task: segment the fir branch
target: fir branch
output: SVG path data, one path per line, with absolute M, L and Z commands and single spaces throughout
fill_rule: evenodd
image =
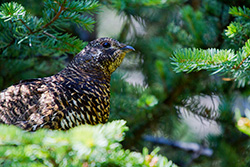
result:
M 235 59 L 235 55 L 236 56 L 232 50 L 227 50 L 209 49 L 205 50 L 199 49 L 181 49 L 179 50 L 178 50 L 173 53 L 173 57 L 171 57 L 172 63 L 175 67 L 174 71 L 179 72 L 188 72 L 212 69 L 218 69 L 223 67 L 229 65 L 232 60 Z
M 249 9 L 245 7 L 241 8 L 241 7 L 236 8 L 238 7 L 231 7 L 229 10 L 229 14 L 233 14 L 231 15 L 236 16 L 244 17 L 248 19 L 250 19 L 250 9 Z
M 167 145 L 184 150 L 185 151 L 191 151 L 200 155 L 204 155 L 210 157 L 213 155 L 213 150 L 209 148 L 207 148 L 196 143 L 189 143 L 185 142 L 177 141 L 170 140 L 162 137 L 158 138 L 148 135 L 144 135 L 143 138 L 146 142 L 147 141 L 154 143 L 154 144 Z
M 66 1 L 67 0 L 63 0 L 65 1 L 60 5 L 60 10 L 58 12 L 51 21 L 43 26 L 42 26 L 41 30 L 42 29 L 46 28 L 56 21 L 65 9 L 66 9 L 64 5 L 65 5 Z
M 93 25 L 95 22 L 92 18 L 88 16 L 84 16 L 84 12 L 91 14 L 96 11 L 96 9 L 98 6 L 98 2 L 93 0 L 81 1 L 76 1 L 58 0 L 54 1 L 50 0 L 45 1 L 45 8 L 43 12 L 44 16 L 39 19 L 35 16 L 31 16 L 29 12 L 28 14 L 20 4 L 12 2 L 8 3 L 5 3 L 0 6 L 0 19 L 3 23 L 2 24 L 4 29 L 10 29 L 12 35 L 11 36 L 12 40 L 3 37 L 1 52 L 2 54 L 5 50 L 12 45 L 18 45 L 19 48 L 29 47 L 28 50 L 34 50 L 35 55 L 39 52 L 35 51 L 35 50 L 39 49 L 41 54 L 47 54 L 45 53 L 53 54 L 53 48 L 54 50 L 54 55 L 63 54 L 66 52 L 74 54 L 80 51 L 85 44 L 78 39 L 69 35 L 63 35 L 59 33 L 55 29 L 55 27 L 63 32 L 64 30 L 65 23 L 71 22 L 76 24 L 81 27 L 82 27 L 88 31 L 93 31 Z M 46 50 L 42 50 L 48 47 L 51 48 L 50 51 Z M 62 45 L 57 45 L 56 43 L 64 44 Z M 36 46 L 40 43 L 40 47 Z M 60 49 L 60 53 L 56 52 Z M 7 52 L 4 54 L 8 54 Z
M 51 21 L 44 25 L 39 29 L 35 31 L 30 31 L 32 32 L 28 35 L 33 34 L 34 34 L 46 28 L 55 22 L 63 12 L 65 9 L 66 9 L 64 5 L 65 5 L 66 1 L 67 0 L 63 0 L 65 1 L 60 5 L 60 9 L 52 19 Z M 58 1 L 54 1 L 57 2 L 59 5 L 59 2 Z
M 5 48 L 0 48 L 0 56 L 3 52 L 3 51 L 15 43 L 15 39 L 13 37 L 11 41 L 7 46 L 3 47 Z
M 188 72 L 204 70 L 207 70 L 216 71 L 212 74 L 215 74 L 219 72 L 235 72 L 231 70 L 240 70 L 243 64 L 246 60 L 248 60 L 250 53 L 250 40 L 248 40 L 242 48 L 241 50 L 236 53 L 235 54 L 233 50 L 227 50 L 209 49 L 205 50 L 199 49 L 182 49 L 178 50 L 173 53 L 173 57 L 171 57 L 172 63 L 175 67 L 174 71 L 179 72 Z
M 250 41 L 249 37 L 250 33 L 249 29 L 250 9 L 245 7 L 231 7 L 229 13 L 237 17 L 235 22 L 230 23 L 230 24 L 225 31 L 225 35 L 230 38 L 230 42 L 234 45 L 238 46 L 238 50 L 226 49 L 209 49 L 205 50 L 199 49 L 181 49 L 174 52 L 171 59 L 174 66 L 174 70 L 177 72 L 188 72 L 204 70 L 213 71 L 212 74 L 217 74 L 217 73 L 230 75 L 222 80 L 226 81 L 237 80 L 241 86 L 246 84 L 250 79 L 250 66 L 249 62 L 250 50 Z
M 54 39 L 58 40 L 58 38 L 57 38 L 53 35 L 45 31 L 42 32 L 42 33 L 48 36 L 53 38 Z
M 235 65 L 233 66 L 233 70 L 234 69 L 238 70 L 247 58 L 249 57 L 250 53 L 247 53 L 247 55 L 237 66 Z
M 212 104 L 211 108 L 210 106 L 202 105 L 200 99 L 203 96 L 196 96 L 188 99 L 184 99 L 180 104 L 178 112 L 180 112 L 180 108 L 186 109 L 183 111 L 188 114 L 190 113 L 194 114 L 194 116 L 198 118 L 202 122 L 203 120 L 212 121 L 217 121 L 217 120 L 219 117 L 218 110 L 214 103 L 214 102 L 213 98 L 215 97 L 210 96 Z
M 26 24 L 23 20 L 19 18 L 18 20 L 22 22 L 21 23 L 30 31 L 31 35 L 33 32 Z
M 61 41 L 67 45 L 71 47 L 76 47 L 74 45 L 69 43 L 65 41 L 62 41 L 62 40 L 47 32 L 43 31 L 43 34 L 48 35 L 46 36 L 52 37 L 52 38 L 57 40 L 60 41 Z

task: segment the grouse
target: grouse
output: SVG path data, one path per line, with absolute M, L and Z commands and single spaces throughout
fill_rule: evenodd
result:
M 100 38 L 90 42 L 81 52 L 77 54 L 69 64 L 61 71 L 53 76 L 41 78 L 20 81 L 20 82 L 7 88 L 0 93 L 0 123 L 15 125 L 27 131 L 35 131 L 41 128 L 64 130 L 83 124 L 91 124 L 93 125 L 107 122 L 109 117 L 110 101 L 110 83 L 111 75 L 121 63 L 125 56 L 130 51 L 134 51 L 133 47 L 123 44 L 112 38 L 104 37 L 106 38 Z

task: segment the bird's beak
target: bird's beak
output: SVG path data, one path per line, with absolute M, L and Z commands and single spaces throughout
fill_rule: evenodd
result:
M 122 48 L 121 49 L 121 50 L 126 51 L 135 51 L 135 49 L 131 46 L 128 45 Z

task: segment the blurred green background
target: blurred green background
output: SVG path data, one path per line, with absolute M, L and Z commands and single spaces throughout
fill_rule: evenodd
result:
M 123 148 L 141 152 L 144 146 L 151 151 L 157 147 L 161 147 L 159 153 L 167 157 L 179 166 L 190 166 L 199 167 L 220 166 L 224 167 L 235 166 L 250 166 L 249 137 L 239 131 L 236 127 L 236 121 L 234 115 L 236 109 L 244 114 L 246 109 L 250 109 L 249 101 L 249 87 L 237 88 L 233 81 L 225 81 L 221 75 L 210 75 L 205 71 L 187 74 L 174 72 L 170 57 L 175 50 L 182 48 L 216 48 L 220 49 L 227 48 L 239 49 L 239 44 L 231 42 L 224 34 L 225 29 L 234 19 L 229 13 L 229 7 L 235 6 L 250 7 L 250 1 L 246 0 L 164 0 L 100 0 L 98 12 L 93 17 L 96 21 L 92 34 L 70 23 L 65 30 L 84 41 L 90 41 L 99 37 L 111 37 L 135 47 L 136 52 L 128 54 L 120 67 L 112 74 L 111 89 L 111 111 L 110 120 L 126 119 L 129 129 L 122 144 Z M 72 58 L 75 54 L 65 54 L 57 57 L 43 56 L 39 57 L 39 65 L 28 58 L 20 60 L 0 59 L 0 90 L 23 79 L 48 76 L 56 73 L 64 67 Z M 41 17 L 43 1 L 29 0 L 18 0 L 18 3 L 22 4 L 29 13 Z

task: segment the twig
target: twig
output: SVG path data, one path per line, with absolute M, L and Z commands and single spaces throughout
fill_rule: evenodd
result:
M 213 152 L 213 150 L 209 148 L 204 147 L 196 143 L 186 142 L 174 141 L 161 137 L 162 138 L 158 138 L 151 136 L 147 135 L 142 138 L 146 141 L 148 141 L 156 144 L 167 145 L 181 149 L 187 151 L 191 151 L 200 155 L 204 155 L 210 157 L 212 156 Z
M 60 41 L 61 41 L 67 45 L 72 47 L 76 47 L 74 45 L 67 42 L 63 41 L 60 39 L 59 39 L 53 35 L 47 32 L 43 31 L 42 33 L 57 40 Z
M 55 36 L 45 31 L 42 32 L 42 33 L 57 40 L 58 40 Z
M 15 43 L 15 39 L 13 37 L 12 40 L 8 45 L 3 48 L 0 49 L 0 54 L 2 54 L 4 50 L 11 46 L 11 45 Z
M 66 2 L 66 0 L 64 0 L 64 1 L 60 6 L 60 10 L 58 12 L 51 21 L 43 26 L 39 29 L 35 31 L 34 31 L 31 33 L 29 34 L 33 34 L 38 32 L 45 28 L 46 28 L 57 20 L 61 14 L 66 8 L 65 9 L 64 5 Z
M 236 66 L 236 64 L 233 68 L 233 69 L 237 69 L 236 70 L 240 68 L 240 67 L 247 58 L 249 57 L 250 53 L 248 53 L 246 57 L 241 61 L 239 65 Z
M 21 145 L 19 144 L 11 144 L 5 143 L 7 144 L 0 144 L 0 147 L 5 146 L 10 147 L 8 146 L 17 147 Z
M 30 32 L 30 33 L 34 32 L 26 25 L 26 23 L 21 19 L 18 20 L 22 22 L 22 23 Z
M 64 5 L 66 2 L 66 0 L 64 0 L 63 4 L 61 5 L 60 6 L 60 10 L 58 12 L 51 21 L 43 26 L 42 25 L 42 29 L 43 29 L 49 26 L 50 25 L 59 18 L 59 17 L 64 10 L 65 9 Z
M 60 6 L 60 10 L 58 12 L 51 21 L 43 26 L 37 30 L 36 31 L 32 31 L 30 27 L 21 19 L 18 19 L 29 31 L 28 35 L 34 34 L 38 32 L 47 27 L 57 20 L 61 14 L 66 8 L 64 6 L 66 2 L 66 0 L 64 0 L 64 1 Z M 1 49 L 0 52 L 0 54 L 7 48 L 15 42 L 15 39 L 13 39 L 6 47 Z M 58 39 L 54 36 L 53 35 L 48 33 L 44 31 L 42 33 L 55 39 L 60 40 Z M 69 43 L 65 42 L 64 43 L 72 47 L 73 47 L 75 46 Z
M 64 1 L 60 6 L 60 10 L 58 12 L 53 18 L 50 22 L 42 26 L 42 27 L 35 31 L 32 31 L 26 24 L 22 19 L 20 19 L 18 20 L 22 22 L 22 23 L 30 32 L 28 35 L 37 33 L 38 32 L 45 28 L 46 28 L 56 21 L 64 10 L 66 9 L 64 6 L 64 5 L 66 2 L 66 0 L 64 0 Z M 50 37 L 52 37 L 51 35 Z

